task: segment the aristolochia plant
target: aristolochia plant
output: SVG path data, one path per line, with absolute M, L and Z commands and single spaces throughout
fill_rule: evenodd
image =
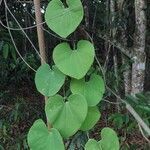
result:
M 87 131 L 93 128 L 98 121 L 101 115 L 97 106 L 96 106 L 102 98 L 105 91 L 105 87 L 104 82 L 102 78 L 99 74 L 95 73 L 88 73 L 94 61 L 95 52 L 94 45 L 90 42 L 86 40 L 80 40 L 76 46 L 72 49 L 68 43 L 61 43 L 57 45 L 54 49 L 53 54 L 53 58 L 55 65 L 51 67 L 47 64 L 40 66 L 36 73 L 35 78 L 35 83 L 38 91 L 43 95 L 48 97 L 48 100 L 46 101 L 45 108 L 46 117 L 48 122 L 51 126 L 51 128 L 47 127 L 45 123 L 40 119 L 34 122 L 33 126 L 30 129 L 28 135 L 28 143 L 31 150 L 65 150 L 65 147 L 63 143 L 63 139 L 66 139 L 75 134 L 79 130 L 83 131 Z M 66 0 L 65 4 L 60 0 L 51 0 L 48 5 L 45 15 L 45 19 L 48 26 L 52 30 L 60 36 L 65 38 L 71 34 L 78 26 L 81 22 L 83 18 L 83 8 L 81 0 Z M 93 139 L 89 140 L 85 146 L 85 150 L 119 150 L 119 141 L 115 131 L 109 128 L 104 128 L 101 133 L 101 137 L 102 139 L 98 142 Z M 70 82 L 70 87 L 69 91 L 65 91 L 66 94 L 62 96 L 62 92 L 58 93 L 65 84 L 66 77 Z M 87 76 L 91 75 L 87 82 Z
M 50 29 L 52 30 L 60 36 L 64 38 L 65 38 L 73 32 L 78 26 L 82 20 L 83 18 L 83 9 L 82 4 L 80 0 L 67 0 L 67 6 L 63 4 L 61 0 L 52 0 L 48 5 L 46 10 L 45 17 L 46 22 Z
M 101 138 L 103 138 L 99 141 L 98 142 L 93 139 L 91 139 L 87 142 L 85 146 L 85 150 L 119 150 L 119 141 L 117 135 L 112 129 L 108 128 L 104 128 L 103 130 L 102 128 L 101 134 Z

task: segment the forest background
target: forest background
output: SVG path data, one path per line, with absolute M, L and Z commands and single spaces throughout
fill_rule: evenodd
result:
M 84 39 L 91 40 L 95 43 L 97 60 L 95 62 L 95 66 L 97 70 L 101 70 L 108 87 L 106 90 L 104 97 L 99 106 L 102 113 L 102 116 L 96 127 L 89 133 L 91 137 L 97 138 L 97 135 L 102 128 L 102 127 L 109 126 L 113 127 L 117 132 L 120 138 L 122 150 L 126 149 L 133 150 L 138 149 L 145 150 L 149 149 L 149 129 L 143 128 L 139 119 L 134 116 L 136 111 L 136 114 L 148 128 L 150 125 L 150 70 L 150 2 L 147 0 L 84 0 L 82 1 L 85 13 L 84 19 L 76 31 L 74 35 L 69 36 L 69 41 L 73 41 L 77 39 Z M 65 40 L 59 37 L 48 28 L 44 20 L 44 15 L 45 9 L 49 1 L 45 0 L 41 0 L 40 6 L 43 23 L 36 24 L 35 9 L 34 1 L 28 0 L 6 0 L 0 0 L 0 149 L 16 150 L 29 149 L 25 138 L 30 127 L 36 119 L 40 117 L 44 119 L 44 113 L 43 109 L 44 103 L 43 99 L 36 90 L 34 83 L 35 70 L 40 66 L 40 62 L 41 56 L 48 61 L 49 64 L 53 64 L 52 59 L 52 53 L 55 46 L 59 43 Z M 38 38 L 37 35 L 37 27 L 41 27 L 44 32 L 45 53 L 40 55 Z M 70 145 L 78 145 L 78 141 L 85 141 L 85 137 L 84 133 L 80 133 L 75 139 L 71 139 Z M 122 100 L 128 102 L 133 110 L 125 106 Z

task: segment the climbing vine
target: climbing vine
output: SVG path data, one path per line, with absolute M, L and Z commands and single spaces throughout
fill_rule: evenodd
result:
M 105 91 L 105 87 L 104 82 L 101 76 L 95 71 L 90 71 L 93 63 L 95 54 L 94 45 L 90 41 L 84 40 L 80 40 L 72 49 L 68 43 L 64 42 L 59 44 L 54 48 L 53 53 L 53 57 L 54 65 L 50 67 L 47 63 L 40 66 L 36 73 L 35 78 L 35 83 L 38 91 L 43 95 L 48 97 L 45 106 L 45 112 L 48 123 L 51 125 L 51 128 L 47 127 L 47 126 L 41 118 L 35 121 L 33 125 L 30 129 L 28 135 L 28 142 L 30 149 L 35 150 L 66 150 L 62 139 L 67 139 L 72 136 L 80 130 L 83 131 L 87 131 L 93 128 L 100 118 L 101 114 L 97 106 L 101 100 Z M 83 8 L 81 0 L 67 0 L 65 6 L 61 0 L 53 0 L 49 2 L 46 10 L 45 17 L 46 22 L 49 28 L 61 37 L 66 39 L 70 34 L 74 32 L 81 22 L 83 18 L 84 14 Z M 112 129 L 108 128 L 104 128 L 101 132 L 101 140 L 98 142 L 93 139 L 90 139 L 85 146 L 85 150 L 119 150 L 119 143 L 117 135 Z M 66 80 L 70 82 L 70 89 L 65 88 Z M 65 93 L 60 92 L 63 87 Z M 58 92 L 61 94 L 60 96 Z

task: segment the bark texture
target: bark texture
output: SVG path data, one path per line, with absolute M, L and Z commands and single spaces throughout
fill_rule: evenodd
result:
M 143 91 L 144 87 L 145 68 L 146 55 L 145 54 L 145 47 L 146 29 L 146 24 L 145 7 L 145 1 L 143 0 L 135 0 L 135 18 L 136 26 L 134 40 L 134 49 L 133 56 L 134 54 L 133 61 L 134 61 L 132 65 L 132 89 L 131 94 L 135 95 L 135 94 Z
M 124 83 L 124 89 L 125 95 L 127 95 L 131 94 L 131 90 L 132 88 L 131 84 L 132 78 L 131 78 L 132 76 L 132 72 L 131 74 L 132 69 L 130 63 L 129 64 L 130 60 L 131 59 L 126 56 L 126 55 L 122 54 L 122 63 L 125 67 L 126 66 L 123 73 Z M 128 44 L 127 40 L 128 42 L 127 35 L 127 24 L 125 24 L 119 29 L 118 33 L 119 31 L 119 38 L 122 45 L 122 46 L 126 48 L 126 52 L 131 55 L 131 53 L 127 45 L 128 45 L 127 42 Z M 128 11 L 126 7 L 124 9 L 124 6 L 125 0 L 118 0 L 117 5 L 117 9 L 120 13 L 119 14 L 120 20 L 122 17 L 125 21 L 126 23 L 127 21 L 127 20 L 124 16 L 123 14 Z
M 42 24 L 40 26 L 40 23 L 42 23 L 42 18 L 41 13 L 40 0 L 34 0 L 35 13 L 36 19 L 36 23 L 38 24 L 37 27 L 38 40 L 40 52 L 41 58 L 41 62 L 42 64 L 46 62 L 46 55 L 45 46 L 45 42 L 44 33 L 42 28 Z

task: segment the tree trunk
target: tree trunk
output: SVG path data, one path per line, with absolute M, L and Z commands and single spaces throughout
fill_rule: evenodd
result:
M 42 28 L 42 24 L 40 26 L 39 24 L 43 22 L 42 21 L 41 9 L 40 4 L 40 0 L 34 0 L 35 13 L 36 19 L 36 24 L 38 24 L 37 26 L 38 42 L 40 51 L 41 59 L 41 64 L 45 63 L 46 61 L 46 57 L 45 44 L 44 33 Z
M 38 24 L 42 23 L 42 17 L 41 13 L 40 0 L 34 0 L 35 13 L 36 19 L 37 28 L 38 40 L 39 47 L 40 51 L 41 59 L 41 64 L 42 64 L 46 63 L 47 59 L 46 57 L 45 42 L 44 33 L 42 28 L 42 24 L 40 25 Z M 51 127 L 51 126 L 48 122 L 47 120 L 47 125 L 49 130 Z M 47 101 L 48 97 L 45 97 L 45 102 Z
M 110 0 L 110 37 L 113 41 L 116 37 L 116 27 L 114 25 L 115 17 L 115 13 L 116 11 L 115 6 L 116 4 L 114 0 Z M 118 96 L 119 94 L 119 86 L 118 71 L 118 58 L 116 49 L 112 44 L 113 56 L 113 61 L 114 71 L 116 82 L 115 90 Z M 118 104 L 116 107 L 118 112 L 120 112 L 120 108 Z M 117 103 L 119 102 L 118 98 L 116 99 Z
M 125 95 L 127 95 L 131 94 L 132 85 L 131 87 L 132 80 L 131 82 L 132 78 L 132 70 L 130 62 L 129 58 L 130 59 L 131 58 L 126 57 L 126 55 L 122 54 L 122 63 L 125 67 L 123 74 L 124 82 L 124 89 Z M 129 54 L 131 53 L 129 49 L 127 47 L 128 43 L 127 45 L 127 24 L 123 24 L 125 25 L 120 28 L 118 32 L 119 32 L 119 37 L 120 41 L 124 48 L 125 46 L 126 50 L 126 52 L 127 50 Z M 125 8 L 124 9 L 124 4 L 125 0 L 118 0 L 117 3 L 117 11 L 118 9 L 120 19 L 124 18 L 122 19 L 124 20 L 125 19 L 123 15 L 125 12 L 123 11 L 127 11 L 129 10 L 124 10 Z
M 143 0 L 135 0 L 135 17 L 136 27 L 135 25 L 136 31 L 135 29 L 134 44 L 133 61 L 134 61 L 132 65 L 132 92 L 131 90 L 132 95 L 136 95 L 135 94 L 143 91 L 144 87 L 145 68 L 146 55 L 145 54 L 145 46 L 146 28 L 146 23 L 145 8 L 145 1 Z

